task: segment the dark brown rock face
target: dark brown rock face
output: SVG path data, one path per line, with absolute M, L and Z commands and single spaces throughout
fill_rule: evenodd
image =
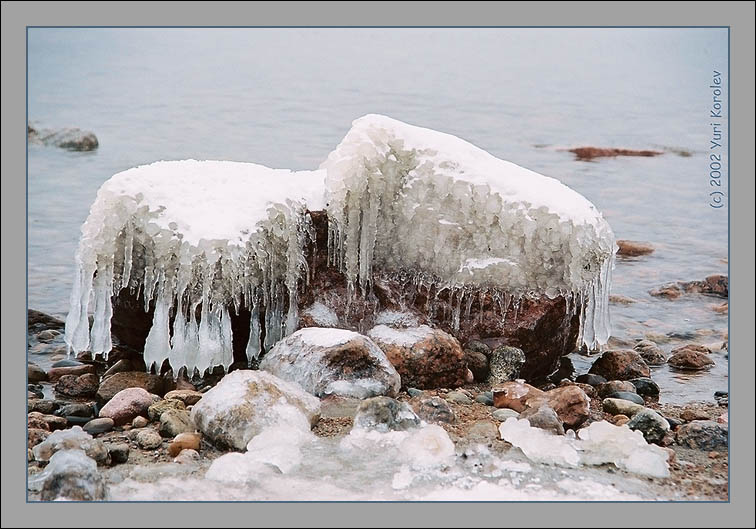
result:
M 560 357 L 574 351 L 578 333 L 578 317 L 567 315 L 565 298 L 531 300 L 523 299 L 516 310 L 510 307 L 503 319 L 494 297 L 483 291 L 475 291 L 468 295 L 473 300 L 468 314 L 463 306 L 457 327 L 453 314 L 459 300 L 451 299 L 448 290 L 437 291 L 413 284 L 410 278 L 394 271 L 374 270 L 374 281 L 369 292 L 364 293 L 357 291 L 349 304 L 346 278 L 338 269 L 328 265 L 328 220 L 324 211 L 310 212 L 316 236 L 315 243 L 307 248 L 306 255 L 310 272 L 309 284 L 300 290 L 298 302 L 300 313 L 317 301 L 335 311 L 342 328 L 364 333 L 376 325 L 375 316 L 385 310 L 412 312 L 418 324 L 426 324 L 444 331 L 463 343 L 474 340 L 484 343 L 491 348 L 508 345 L 522 349 L 527 357 L 518 375 L 532 381 L 543 380 L 558 368 Z M 143 299 L 123 290 L 113 301 L 112 333 L 121 343 L 141 351 L 152 323 L 152 310 L 145 313 Z M 238 313 L 230 309 L 233 337 L 234 361 L 246 365 L 245 350 L 249 334 L 249 311 L 243 307 Z M 306 316 L 301 323 L 302 327 L 309 325 Z

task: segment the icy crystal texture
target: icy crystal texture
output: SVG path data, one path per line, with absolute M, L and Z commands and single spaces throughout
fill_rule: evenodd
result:
M 565 296 L 569 303 L 568 310 L 581 313 L 581 339 L 590 349 L 609 338 L 608 295 L 616 247 L 611 227 L 587 199 L 556 180 L 497 158 L 457 137 L 406 124 L 381 115 L 367 115 L 353 122 L 351 130 L 320 167 L 325 170 L 328 201 L 330 259 L 345 272 L 352 295 L 358 287 L 368 292 L 375 269 L 396 274 L 437 293 L 447 290 L 454 307 L 454 322 L 457 327 L 463 306 L 468 314 L 474 290 L 490 292 L 504 316 L 511 303 L 515 308 L 523 297 Z
M 608 294 L 616 246 L 610 226 L 590 202 L 558 181 L 497 158 L 456 137 L 371 114 L 356 120 L 345 138 L 316 171 L 290 172 L 248 163 L 192 160 L 154 163 L 118 173 L 102 185 L 84 225 L 76 257 L 77 269 L 66 326 L 66 343 L 75 351 L 89 350 L 106 356 L 111 349 L 110 322 L 113 312 L 111 297 L 126 289 L 143 298 L 145 312 L 154 307 L 153 322 L 143 353 L 148 368 L 168 359 L 175 373 L 184 366 L 190 373 L 221 365 L 227 368 L 233 360 L 230 310 L 250 309 L 250 336 L 246 350 L 250 362 L 298 327 L 297 292 L 310 278 L 304 251 L 316 236 L 307 211 L 327 210 L 329 220 L 328 257 L 347 277 L 349 297 L 359 290 L 369 295 L 375 269 L 439 294 L 447 290 L 455 324 L 489 293 L 503 318 L 525 298 L 565 296 L 569 313 L 580 314 L 580 340 L 592 349 L 609 337 Z M 91 330 L 88 324 L 88 313 L 95 314 Z

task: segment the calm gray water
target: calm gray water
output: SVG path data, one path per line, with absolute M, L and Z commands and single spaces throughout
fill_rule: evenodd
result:
M 709 149 L 712 70 L 727 74 L 727 30 L 685 29 L 191 29 L 30 29 L 28 109 L 30 122 L 44 128 L 77 127 L 95 132 L 101 144 L 96 152 L 73 153 L 49 147 L 29 145 L 28 183 L 29 307 L 62 316 L 67 312 L 78 232 L 100 185 L 115 172 L 152 161 L 189 158 L 251 161 L 274 167 L 314 169 L 346 134 L 352 120 L 367 113 L 382 113 L 407 122 L 455 134 L 503 158 L 563 181 L 593 201 L 609 220 L 618 238 L 649 241 L 658 248 L 651 257 L 618 262 L 612 292 L 638 300 L 633 306 L 612 306 L 615 336 L 636 339 L 650 333 L 687 333 L 693 338 L 661 344 L 667 350 L 687 342 L 721 342 L 729 317 L 712 312 L 710 306 L 723 300 L 695 296 L 675 301 L 653 299 L 647 291 L 667 281 L 701 279 L 713 273 L 728 273 L 727 208 L 709 208 Z M 727 358 L 716 353 L 717 366 L 707 375 L 680 378 L 661 367 L 653 376 L 664 380 L 665 400 L 710 399 L 713 389 L 727 389 Z M 561 148 L 584 145 L 667 149 L 667 154 L 654 158 L 620 158 L 581 163 Z M 681 148 L 692 154 L 686 157 L 673 153 Z

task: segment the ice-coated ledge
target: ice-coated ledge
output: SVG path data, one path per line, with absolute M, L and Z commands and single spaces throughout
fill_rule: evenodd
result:
M 328 260 L 345 274 L 350 296 L 370 290 L 374 271 L 402 274 L 415 283 L 448 290 L 457 329 L 462 309 L 487 292 L 496 300 L 502 317 L 523 298 L 566 297 L 569 312 L 581 315 L 580 341 L 592 347 L 609 339 L 608 294 L 616 246 L 610 225 L 588 200 L 559 182 L 500 159 L 454 136 L 405 124 L 384 116 L 369 115 L 355 121 L 349 133 L 316 171 L 295 172 L 247 163 L 191 160 L 153 163 L 116 174 L 101 187 L 84 225 L 77 255 L 77 270 L 66 327 L 66 342 L 75 350 L 107 354 L 110 350 L 111 298 L 126 288 L 144 300 L 145 313 L 154 308 L 152 326 L 144 347 L 145 364 L 159 366 L 167 358 L 176 373 L 183 366 L 191 373 L 219 365 L 227 367 L 233 362 L 230 311 L 251 310 L 248 358 L 253 359 L 298 328 L 297 296 L 309 277 L 306 250 L 316 237 L 308 211 L 326 210 L 329 224 Z M 89 329 L 87 313 L 94 312 L 94 325 Z

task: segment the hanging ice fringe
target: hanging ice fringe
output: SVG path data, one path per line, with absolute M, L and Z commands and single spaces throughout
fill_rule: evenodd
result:
M 592 348 L 609 340 L 608 296 L 616 248 L 610 225 L 589 201 L 560 182 L 499 159 L 457 137 L 416 127 L 383 116 L 369 115 L 355 121 L 351 130 L 317 171 L 290 172 L 247 163 L 204 161 L 158 162 L 116 174 L 101 187 L 83 228 L 77 258 L 77 270 L 66 327 L 66 341 L 73 350 L 107 355 L 110 349 L 111 296 L 126 288 L 143 294 L 146 312 L 154 301 L 153 324 L 143 351 L 146 365 L 160 365 L 167 358 L 174 369 L 203 370 L 220 365 L 227 369 L 233 359 L 229 311 L 244 306 L 252 311 L 247 355 L 250 362 L 298 327 L 297 290 L 308 274 L 305 251 L 315 234 L 307 211 L 327 210 L 329 220 L 328 261 L 346 274 L 349 296 L 370 290 L 374 270 L 400 274 L 407 283 L 437 294 L 448 289 L 453 327 L 470 314 L 471 306 L 490 293 L 501 315 L 517 309 L 523 298 L 565 296 L 570 314 L 580 314 L 580 342 Z M 95 317 L 90 331 L 88 317 L 90 309 Z M 172 334 L 169 325 L 175 313 Z

